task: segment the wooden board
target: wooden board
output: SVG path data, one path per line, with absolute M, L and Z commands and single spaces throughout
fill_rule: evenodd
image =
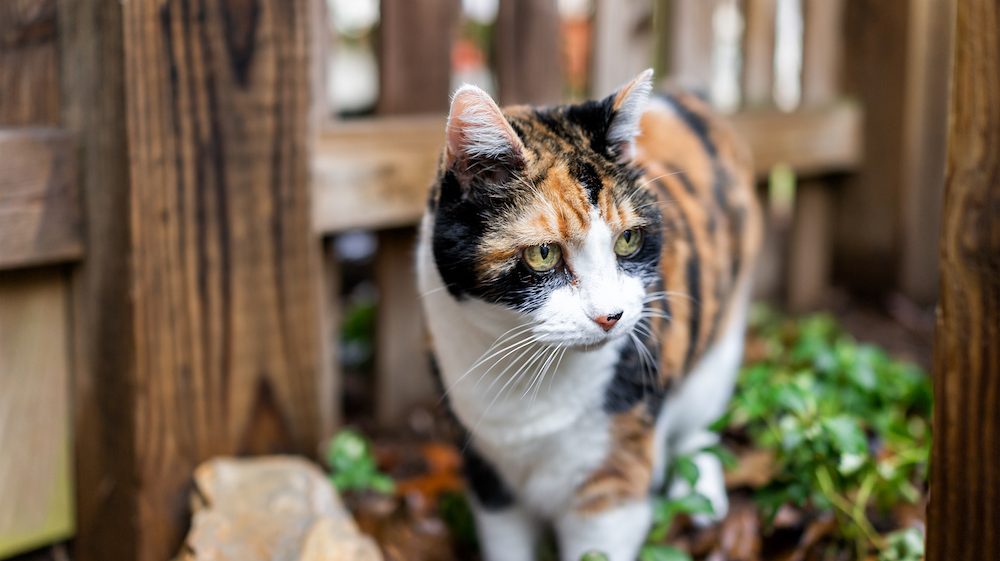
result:
M 452 29 L 459 12 L 458 0 L 381 0 L 379 59 L 380 90 L 378 112 L 384 114 L 414 113 L 446 110 L 451 89 L 450 76 L 451 66 L 450 62 Z
M 928 513 L 928 561 L 976 561 L 1000 558 L 1000 182 L 1000 155 L 995 148 L 1000 144 L 1000 79 L 995 62 L 1000 59 L 1000 5 L 994 0 L 958 0 L 955 52 L 952 71 L 947 175 L 940 245 L 941 290 L 934 349 L 934 387 L 933 442 Z
M 76 177 L 74 145 L 69 134 L 56 129 L 0 129 L 0 208 L 0 270 L 80 259 L 83 252 L 82 228 Z
M 954 2 L 950 0 L 925 0 L 914 3 L 911 16 L 910 53 L 907 90 L 909 95 L 905 111 L 902 210 L 902 259 L 899 284 L 903 293 L 920 304 L 931 304 L 936 300 L 938 285 L 938 239 L 941 223 L 942 187 L 944 175 L 948 116 L 948 80 L 941 79 L 950 71 L 954 22 Z
M 499 102 L 505 105 L 529 103 L 538 104 L 548 104 L 560 101 L 562 94 L 562 73 L 560 21 L 556 0 L 506 0 L 499 5 L 495 34 L 495 55 L 499 97 Z
M 0 99 L 0 126 L 35 126 L 58 125 L 60 118 L 59 59 L 57 40 L 56 0 L 8 0 L 0 3 Z
M 90 32 L 66 36 L 77 49 L 63 49 L 69 59 L 96 74 L 73 73 L 67 115 L 87 149 L 82 161 L 88 216 L 101 217 L 89 232 L 88 254 L 81 291 L 90 306 L 82 314 L 81 355 L 88 365 L 79 386 L 79 427 L 86 441 L 80 448 L 81 530 L 75 553 L 80 560 L 162 561 L 175 555 L 185 529 L 191 472 L 198 463 L 214 455 L 292 452 L 314 456 L 332 429 L 332 384 L 321 357 L 317 241 L 310 228 L 308 179 L 309 45 L 310 10 L 307 0 L 207 3 L 196 10 L 186 4 L 141 0 L 119 3 L 85 0 L 68 1 L 63 9 Z
M 0 451 L 0 534 L 0 558 L 70 537 L 74 526 L 72 501 L 69 411 L 68 308 L 63 272 L 57 269 L 37 269 L 32 271 L 0 272 Z
M 592 57 L 592 79 L 591 96 L 598 97 L 608 95 L 646 69 L 654 65 L 654 44 L 653 3 L 646 0 L 595 0 L 594 37 Z M 657 9 L 665 1 L 656 0 Z
M 903 188 L 904 109 L 910 94 L 906 86 L 909 14 L 914 3 L 901 0 L 846 0 L 845 26 L 844 81 L 845 91 L 861 103 L 865 112 L 863 139 L 866 157 L 857 174 L 844 184 L 838 199 L 838 208 L 834 223 L 835 241 L 835 274 L 840 282 L 857 292 L 873 296 L 884 294 L 896 285 L 900 255 L 901 195 Z
M 321 132 L 313 164 L 313 227 L 319 233 L 333 233 L 353 228 L 377 229 L 416 224 L 423 212 L 429 186 L 434 177 L 440 147 L 444 134 L 444 116 L 389 118 L 333 126 Z M 862 158 L 860 141 L 861 115 L 856 106 L 847 102 L 790 114 L 768 111 L 738 113 L 730 117 L 731 122 L 750 144 L 754 154 L 758 176 L 764 176 L 778 163 L 788 163 L 800 177 L 854 169 Z

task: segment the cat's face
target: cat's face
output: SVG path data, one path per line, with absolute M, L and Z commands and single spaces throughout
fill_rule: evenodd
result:
M 650 90 L 650 75 L 646 73 L 603 101 L 541 109 L 518 107 L 502 113 L 486 93 L 471 87 L 460 89 L 453 100 L 441 177 L 432 198 L 434 261 L 449 292 L 460 301 L 474 299 L 511 310 L 541 342 L 574 346 L 596 345 L 629 333 L 640 319 L 646 287 L 656 282 L 661 243 L 661 216 L 654 197 L 637 183 L 640 173 L 631 163 L 638 120 Z

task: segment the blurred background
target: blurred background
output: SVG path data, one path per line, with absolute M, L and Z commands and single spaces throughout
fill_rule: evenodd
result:
M 0 559 L 164 559 L 177 552 L 188 525 L 192 469 L 210 456 L 291 452 L 315 457 L 336 428 L 350 424 L 370 434 L 436 436 L 435 394 L 413 274 L 414 235 L 441 146 L 449 93 L 461 83 L 477 84 L 504 104 L 546 104 L 604 96 L 645 68 L 654 67 L 659 84 L 692 88 L 725 113 L 752 147 L 768 235 L 756 282 L 758 299 L 789 315 L 824 310 L 846 331 L 922 368 L 929 365 L 935 302 L 953 15 L 947 0 L 3 0 L 0 4 Z

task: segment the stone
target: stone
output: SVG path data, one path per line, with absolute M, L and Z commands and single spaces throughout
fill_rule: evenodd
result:
M 370 538 L 362 534 L 327 478 L 315 465 L 301 458 L 289 456 L 269 456 L 243 459 L 219 458 L 205 462 L 196 469 L 194 476 L 196 489 L 192 494 L 193 523 L 176 561 L 382 561 L 380 550 Z

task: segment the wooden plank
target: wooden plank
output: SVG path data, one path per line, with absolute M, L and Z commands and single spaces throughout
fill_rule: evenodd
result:
M 58 15 L 62 98 L 64 123 L 78 138 L 79 189 L 87 222 L 84 241 L 88 257 L 74 269 L 72 287 L 74 458 L 78 533 L 74 543 L 74 557 L 79 561 L 119 561 L 137 559 L 136 546 L 139 540 L 135 468 L 135 424 L 130 415 L 134 405 L 133 378 L 134 342 L 132 336 L 131 299 L 123 296 L 129 292 L 128 255 L 130 224 L 128 217 L 128 156 L 125 145 L 124 84 L 122 57 L 121 4 L 95 0 L 59 0 Z
M 954 4 L 952 0 L 923 0 L 913 4 L 910 39 L 910 55 L 907 90 L 909 94 L 905 110 L 902 202 L 903 206 L 902 257 L 899 284 L 903 293 L 918 303 L 931 305 L 936 299 L 938 284 L 938 237 L 941 221 L 942 189 L 945 165 L 948 105 L 948 81 L 941 78 L 949 73 L 954 22 Z
M 803 0 L 803 14 L 804 22 L 802 84 L 802 106 L 826 105 L 832 101 L 841 93 L 844 52 L 844 26 L 845 0 Z
M 592 73 L 591 96 L 598 97 L 608 95 L 646 69 L 653 65 L 655 39 L 654 34 L 652 3 L 647 0 L 595 0 L 594 39 L 592 54 Z M 657 0 L 657 10 L 664 0 Z
M 1000 355 L 1000 182 L 1000 156 L 996 149 L 1000 142 L 1000 77 L 995 68 L 1000 56 L 1000 6 L 996 0 L 958 0 L 951 88 L 949 137 L 943 219 L 940 242 L 941 289 L 934 343 L 934 384 L 933 445 L 930 478 L 931 495 L 928 507 L 928 561 L 974 561 L 1000 558 Z
M 447 108 L 451 86 L 450 73 L 451 31 L 459 11 L 457 0 L 381 0 L 379 55 L 380 94 L 377 112 L 385 114 L 416 113 L 443 110 Z
M 81 559 L 158 561 L 175 555 L 185 524 L 191 469 L 209 456 L 285 451 L 313 455 L 333 427 L 329 375 L 321 366 L 317 246 L 310 228 L 308 180 L 309 42 L 310 10 L 306 0 L 267 0 L 251 3 L 208 3 L 198 9 L 150 0 L 111 4 L 95 0 L 68 0 L 64 9 L 94 30 L 66 37 L 81 50 L 66 55 L 95 71 L 96 77 L 76 73 L 66 91 L 81 96 L 66 109 L 91 151 L 81 160 L 89 215 L 98 216 L 96 230 L 89 229 L 87 271 L 82 291 L 94 304 L 83 314 L 95 334 L 83 336 L 81 356 L 90 362 L 80 389 L 80 429 L 94 432 L 85 436 L 88 456 L 107 456 L 109 460 L 81 458 L 81 533 L 76 554 Z M 96 238 L 111 233 L 115 242 Z
M 405 420 L 405 416 L 416 406 L 432 401 L 437 389 L 430 371 L 428 356 L 430 352 L 416 280 L 415 259 L 416 235 L 412 227 L 379 232 L 376 274 L 379 298 L 378 302 L 376 372 L 376 418 L 384 426 L 398 426 Z
M 69 383 L 68 307 L 63 272 L 54 268 L 0 273 L 0 451 L 0 491 L 4 495 L 0 505 L 0 558 L 70 537 L 74 526 L 72 505 Z
M 353 228 L 385 228 L 416 224 L 423 212 L 428 188 L 435 174 L 445 120 L 443 116 L 391 118 L 333 126 L 321 133 L 313 163 L 313 225 L 318 233 L 332 233 Z M 861 115 L 857 107 L 847 102 L 787 115 L 776 111 L 759 111 L 736 113 L 729 120 L 752 147 L 758 175 L 763 177 L 778 163 L 788 163 L 800 177 L 853 169 L 860 163 L 861 153 L 860 137 Z
M 720 0 L 671 0 L 673 4 L 671 15 L 672 34 L 673 39 L 670 50 L 671 58 L 668 77 L 677 84 L 700 93 L 708 93 L 712 80 L 714 40 L 715 36 L 712 23 L 714 11 Z
M 744 42 L 743 97 L 745 104 L 750 107 L 771 106 L 773 102 L 774 63 L 776 0 L 746 0 L 744 4 L 745 24 Z
M 847 31 L 845 61 L 865 61 L 846 65 L 844 76 L 846 93 L 854 96 L 863 105 L 865 113 L 863 136 L 866 158 L 857 174 L 843 185 L 839 198 L 835 229 L 835 275 L 847 286 L 861 293 L 876 297 L 892 289 L 896 283 L 900 260 L 901 202 L 903 171 L 902 165 L 904 120 L 903 112 L 909 95 L 906 84 L 909 12 L 913 3 L 900 0 L 848 0 L 845 24 Z
M 77 260 L 83 253 L 82 228 L 76 177 L 74 145 L 70 134 L 56 129 L 0 129 L 0 203 L 0 270 L 6 269 Z
M 558 102 L 561 98 L 563 81 L 562 76 L 560 17 L 555 0 L 504 0 L 499 6 L 495 30 L 495 53 L 499 100 L 504 104 L 548 104 Z
M 59 58 L 56 37 L 56 0 L 9 0 L 0 3 L 0 111 L 0 124 L 7 126 L 34 126 L 57 125 L 60 119 Z
M 786 295 L 788 308 L 796 313 L 817 309 L 831 284 L 832 240 L 832 216 L 834 208 L 833 193 L 830 185 L 822 181 L 812 180 L 799 183 L 796 187 L 796 200 L 793 221 L 788 239 Z

